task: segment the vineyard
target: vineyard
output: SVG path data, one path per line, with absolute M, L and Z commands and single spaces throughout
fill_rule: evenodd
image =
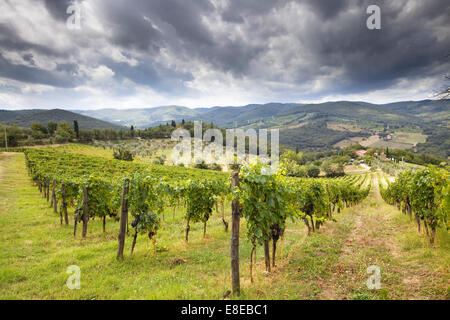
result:
M 444 169 L 435 167 L 431 167 L 414 172 L 407 170 L 400 173 L 395 181 L 391 183 L 387 182 L 387 186 L 380 183 L 380 191 L 383 198 L 387 203 L 395 206 L 405 214 L 412 220 L 413 216 L 420 233 L 422 224 L 433 245 L 434 242 L 437 228 L 450 229 L 450 195 L 449 172 Z
M 270 260 L 268 248 L 268 241 L 273 240 L 273 255 L 275 255 L 276 242 L 284 232 L 286 219 L 302 219 L 307 227 L 309 234 L 319 228 L 327 220 L 332 219 L 333 210 L 357 204 L 366 197 L 371 187 L 366 185 L 367 175 L 340 179 L 286 179 L 281 173 L 276 175 L 263 175 L 264 166 L 257 164 L 252 164 L 243 168 L 240 188 L 232 190 L 230 182 L 225 178 L 225 174 L 207 170 L 202 171 L 175 167 L 156 166 L 148 167 L 143 165 L 81 155 L 68 154 L 52 150 L 25 150 L 26 163 L 32 179 L 55 212 L 59 214 L 61 223 L 69 224 L 68 208 L 74 208 L 74 236 L 76 236 L 78 223 L 83 223 L 82 236 L 87 237 L 88 222 L 97 218 L 103 220 L 103 227 L 107 217 L 117 220 L 124 219 L 128 230 L 128 210 L 132 217 L 131 227 L 135 229 L 132 248 L 132 253 L 139 233 L 146 233 L 150 239 L 155 238 L 165 211 L 183 204 L 186 209 L 185 217 L 186 221 L 185 240 L 189 240 L 190 223 L 202 222 L 204 227 L 203 237 L 206 237 L 207 223 L 215 207 L 222 206 L 222 217 L 226 232 L 229 224 L 225 219 L 225 201 L 230 201 L 234 190 L 240 201 L 241 214 L 247 222 L 248 236 L 254 251 L 257 244 L 264 244 L 266 260 Z M 126 213 L 122 216 L 118 215 L 120 210 Z M 267 262 L 267 272 L 271 265 Z
M 238 175 L 215 171 L 121 161 L 92 156 L 63 152 L 51 148 L 22 150 L 28 174 L 44 199 L 45 207 L 51 208 L 54 222 L 59 224 L 65 239 L 59 240 L 76 249 L 95 239 L 105 244 L 101 254 L 121 260 L 117 263 L 107 258 L 107 264 L 115 269 L 128 264 L 127 272 L 134 273 L 149 263 L 155 273 L 155 263 L 170 257 L 169 266 L 159 265 L 155 281 L 159 283 L 167 272 L 176 268 L 192 269 L 197 264 L 189 248 L 202 256 L 201 261 L 212 268 L 202 271 L 216 275 L 209 282 L 216 299 L 232 287 L 230 260 L 230 248 L 233 257 L 233 242 L 229 240 L 236 228 L 236 218 L 241 227 L 241 240 L 237 242 L 238 249 L 237 258 L 241 268 L 241 297 L 257 297 L 265 278 L 280 273 L 295 252 L 302 256 L 310 253 L 297 251 L 310 240 L 314 250 L 327 250 L 328 246 L 346 246 L 339 237 L 326 245 L 315 247 L 314 243 L 323 238 L 327 231 L 348 232 L 348 226 L 343 224 L 351 211 L 360 216 L 360 209 L 368 204 L 367 196 L 377 193 L 376 187 L 387 202 L 400 208 L 411 216 L 411 211 L 434 240 L 436 230 L 448 228 L 448 172 L 442 169 L 430 168 L 415 174 L 405 173 L 393 183 L 384 179 L 384 174 L 370 172 L 335 178 L 293 178 L 284 176 L 282 168 L 276 175 L 264 175 L 264 165 L 253 163 L 242 167 Z M 174 293 L 159 292 L 150 297 L 194 297 L 183 288 L 181 283 L 176 283 Z M 324 262 L 318 255 L 314 263 L 320 271 L 322 264 L 332 263 L 333 259 L 326 255 Z M 202 298 L 211 298 L 208 287 L 202 289 Z M 311 262 L 302 259 L 299 271 Z M 418 201 L 419 192 L 414 187 L 415 182 L 423 192 Z M 427 190 L 418 181 L 426 181 Z M 330 250 L 331 257 L 339 251 Z

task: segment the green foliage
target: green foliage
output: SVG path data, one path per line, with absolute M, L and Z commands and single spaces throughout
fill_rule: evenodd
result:
M 213 180 L 201 180 L 195 181 L 189 180 L 181 185 L 181 192 L 184 196 L 187 203 L 186 218 L 193 222 L 207 222 L 211 216 L 213 207 L 216 202 L 215 191 L 217 187 L 216 184 L 217 182 Z
M 77 140 L 80 136 L 80 131 L 79 127 L 78 122 L 79 121 L 75 120 L 73 122 L 73 129 L 75 133 Z
M 327 122 L 320 119 L 321 115 L 317 115 L 318 120 L 306 124 L 306 125 L 290 129 L 285 129 L 280 132 L 280 139 L 282 143 L 291 146 L 299 146 L 300 149 L 311 150 L 333 149 L 335 144 L 345 139 L 348 139 L 354 137 L 367 137 L 371 134 L 360 132 L 342 131 L 332 130 L 327 127 Z
M 121 189 L 119 185 L 113 181 L 107 180 L 95 174 L 91 174 L 91 175 L 82 180 L 79 184 L 77 199 L 77 206 L 80 217 L 83 209 L 83 202 L 84 188 L 87 188 L 88 192 L 88 210 L 90 218 L 111 216 L 115 215 L 120 207 L 121 200 L 120 193 Z
M 127 150 L 119 149 L 118 150 L 114 150 L 114 154 L 113 155 L 114 159 L 126 161 L 133 161 L 133 156 L 131 152 Z
M 70 141 L 71 139 L 75 138 L 75 133 L 70 125 L 71 124 L 65 123 L 67 122 L 62 122 L 57 125 L 57 128 L 55 132 L 55 136 L 56 140 L 58 143 L 62 143 Z
M 47 137 L 48 132 L 47 127 L 39 123 L 32 123 L 31 128 L 31 134 L 34 139 L 41 139 Z
M 284 163 L 295 164 L 302 164 L 302 160 L 303 154 L 300 152 L 296 152 L 292 150 L 288 150 L 282 154 L 280 158 L 280 161 Z
M 65 188 L 65 198 L 67 203 L 76 205 L 79 221 L 82 214 L 84 190 L 88 190 L 88 210 L 90 218 L 111 216 L 117 217 L 121 205 L 122 189 L 125 177 L 129 177 L 129 191 L 127 196 L 130 214 L 134 217 L 133 225 L 138 233 L 148 233 L 149 237 L 155 236 L 160 226 L 160 219 L 165 207 L 173 207 L 183 202 L 187 204 L 185 217 L 188 222 L 187 233 L 189 229 L 189 223 L 203 222 L 205 227 L 210 218 L 216 203 L 231 199 L 231 189 L 225 173 L 206 170 L 187 169 L 174 166 L 149 166 L 133 163 L 55 151 L 54 149 L 25 149 L 24 151 L 31 176 L 37 184 L 47 185 L 56 178 L 58 188 L 57 199 L 62 199 L 62 184 Z M 240 177 L 240 187 L 235 190 L 235 195 L 239 196 L 242 207 L 242 213 L 247 223 L 248 237 L 254 246 L 260 244 L 274 236 L 273 230 L 277 229 L 277 236 L 285 227 L 286 219 L 307 216 L 322 223 L 329 218 L 330 205 L 341 207 L 342 203 L 351 204 L 358 202 L 369 192 L 362 187 L 367 177 L 361 180 L 301 179 L 286 178 L 283 169 L 275 174 L 270 174 L 270 168 L 259 163 L 255 163 L 241 168 Z
M 130 184 L 128 197 L 130 212 L 135 219 L 132 224 L 138 233 L 148 233 L 149 238 L 155 235 L 160 225 L 160 220 L 159 215 L 164 211 L 163 194 L 164 189 L 161 185 L 161 180 L 150 177 L 150 171 L 145 171 L 143 172 L 136 172 L 130 180 Z
M 411 210 L 415 213 L 416 217 L 423 221 L 425 225 L 431 227 L 430 241 L 434 242 L 434 233 L 437 227 L 449 228 L 450 213 L 449 206 L 449 175 L 448 170 L 434 166 L 430 166 L 414 173 L 410 171 L 405 171 L 400 174 L 394 183 L 390 183 L 385 189 L 380 183 L 380 191 L 384 200 L 390 204 L 404 207 L 404 211 Z
M 57 123 L 52 121 L 49 121 L 47 124 L 47 131 L 50 136 L 53 136 L 57 128 Z
M 58 199 L 62 199 L 61 185 L 65 185 L 65 198 L 68 204 L 76 202 L 79 221 L 82 214 L 84 188 L 88 189 L 88 211 L 91 218 L 117 215 L 121 202 L 121 193 L 124 177 L 130 177 L 130 184 L 128 196 L 130 211 L 134 217 L 138 232 L 147 231 L 150 235 L 155 235 L 159 226 L 159 215 L 163 212 L 164 201 L 168 200 L 172 205 L 183 200 L 188 202 L 188 212 L 193 222 L 200 221 L 206 222 L 209 218 L 213 206 L 219 197 L 223 198 L 224 194 L 230 193 L 230 189 L 225 182 L 226 175 L 218 172 L 163 166 L 150 166 L 75 154 L 70 154 L 49 149 L 25 149 L 24 152 L 32 179 L 37 183 L 45 186 L 55 179 L 58 186 Z
M 314 178 L 318 177 L 320 173 L 320 169 L 319 167 L 314 165 L 311 165 L 307 167 L 307 173 L 308 177 L 313 178 Z
M 344 171 L 344 167 L 342 164 L 338 163 L 333 163 L 329 160 L 325 160 L 327 161 L 322 162 L 321 168 L 325 173 L 326 177 L 336 177 L 343 176 L 345 175 Z
M 280 229 L 284 229 L 286 218 L 292 213 L 288 209 L 289 191 L 284 183 L 284 177 L 279 174 L 264 174 L 265 169 L 268 173 L 269 168 L 259 163 L 255 163 L 242 167 L 240 173 L 240 184 L 238 193 L 239 199 L 242 204 L 242 213 L 246 220 L 247 226 L 247 236 L 254 246 L 262 244 L 265 240 L 269 240 L 271 236 L 271 225 L 277 224 Z
M 159 156 L 156 157 L 152 160 L 152 164 L 161 165 L 163 165 L 165 161 L 163 157 Z
M 194 165 L 195 168 L 200 169 L 208 169 L 208 165 L 204 162 L 206 161 L 201 161 L 203 162 Z
M 19 128 L 15 126 L 1 126 L 0 129 L 0 145 L 1 147 L 5 147 L 5 134 L 6 132 L 8 148 L 9 147 L 14 147 L 18 146 L 19 141 L 25 138 L 26 138 L 26 136 L 22 129 Z
M 115 124 L 90 117 L 77 113 L 65 110 L 59 109 L 46 110 L 32 109 L 33 110 L 0 111 L 0 121 L 4 121 L 22 128 L 27 128 L 31 127 L 32 123 L 39 123 L 45 125 L 49 123 L 63 123 L 61 122 L 72 123 L 76 119 L 80 125 L 80 129 L 92 130 L 94 128 L 104 129 L 107 128 L 113 128 L 118 130 L 122 127 Z
M 417 152 L 424 154 L 434 155 L 435 157 L 439 157 L 443 159 L 448 159 L 450 156 L 450 138 L 448 126 L 445 122 L 442 126 L 435 125 L 425 128 L 423 132 L 424 134 L 428 135 L 427 139 L 425 143 L 420 143 L 416 146 Z M 427 159 L 419 160 L 417 160 L 421 162 L 428 161 L 424 163 L 433 163 Z M 425 164 L 423 163 L 417 163 L 420 164 Z M 432 164 L 437 164 L 436 162 Z

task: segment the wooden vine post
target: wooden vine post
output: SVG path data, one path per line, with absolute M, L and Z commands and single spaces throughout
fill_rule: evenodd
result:
M 122 258 L 123 258 L 123 254 L 125 242 L 125 238 L 127 230 L 128 214 L 128 203 L 127 196 L 129 188 L 129 179 L 125 179 L 125 184 L 123 188 L 122 201 L 121 207 L 120 226 L 119 234 L 118 238 L 119 244 L 118 248 L 117 257 L 118 260 Z
M 87 232 L 87 228 L 89 219 L 88 204 L 88 188 L 86 187 L 84 188 L 83 197 L 83 224 L 82 237 L 85 238 L 86 238 Z
M 189 238 L 190 224 L 190 213 L 187 218 L 187 221 L 185 233 L 185 240 L 187 244 Z
M 330 200 L 328 204 L 329 206 L 329 218 L 332 218 L 332 212 Z M 328 183 L 326 183 L 326 189 L 328 197 L 329 200 L 330 198 L 330 193 Z
M 50 185 L 50 179 L 46 179 L 46 197 L 48 203 L 49 201 Z
M 62 203 L 61 210 L 62 210 L 64 214 L 65 224 L 67 225 L 69 224 L 69 220 L 67 210 L 67 206 L 65 190 L 65 185 L 63 184 L 61 185 Z
M 266 270 L 267 272 L 271 272 L 270 256 L 269 241 L 270 240 L 264 240 L 264 246 L 265 262 Z
M 53 207 L 54 201 L 54 197 L 55 195 L 54 190 L 54 186 L 52 183 L 52 191 L 50 203 L 50 207 Z
M 58 213 L 57 207 L 56 192 L 56 186 L 57 184 L 56 179 L 53 179 L 52 192 L 52 202 L 54 213 Z M 63 223 L 63 219 L 61 211 L 60 213 L 60 220 L 61 226 Z
M 240 218 L 240 214 L 239 199 L 235 197 L 232 201 L 232 215 L 231 238 L 231 268 L 232 286 L 232 290 L 233 294 L 239 296 L 240 294 L 240 289 L 239 266 L 239 238 Z M 232 175 L 232 188 L 239 186 L 239 173 L 235 171 Z

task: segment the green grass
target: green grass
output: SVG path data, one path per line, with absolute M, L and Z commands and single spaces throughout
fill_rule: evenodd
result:
M 226 290 L 230 289 L 230 233 L 225 233 L 219 214 L 215 213 L 208 224 L 207 238 L 202 240 L 202 224 L 193 224 L 189 244 L 184 243 L 184 229 L 183 208 L 178 208 L 174 220 L 171 209 L 165 213 L 165 220 L 158 235 L 156 253 L 151 242 L 144 236 L 139 236 L 134 255 L 130 256 L 131 236 L 126 238 L 125 257 L 121 262 L 116 261 L 118 223 L 107 219 L 106 234 L 102 232 L 101 221 L 90 221 L 87 239 L 73 238 L 73 225 L 61 226 L 58 217 L 50 208 L 26 174 L 23 154 L 10 154 L 2 153 L 0 160 L 0 299 L 219 299 Z M 432 247 L 423 234 L 419 234 L 408 217 L 382 201 L 373 184 L 370 196 L 359 205 L 333 214 L 338 222 L 327 222 L 317 233 L 307 238 L 305 228 L 301 222 L 289 222 L 283 240 L 279 242 L 277 253 L 277 267 L 269 274 L 264 274 L 263 249 L 258 247 L 254 273 L 255 283 L 249 283 L 249 258 L 251 246 L 246 239 L 245 221 L 241 222 L 240 260 L 242 299 L 406 299 L 410 298 L 429 299 L 448 299 L 450 240 L 447 233 L 438 232 L 436 245 Z M 382 271 L 382 290 L 370 291 L 365 285 L 367 267 L 372 264 L 379 265 Z M 81 290 L 69 290 L 65 284 L 68 277 L 66 270 L 69 265 L 78 265 L 81 269 Z M 227 203 L 227 218 L 230 222 L 230 209 Z
M 419 132 L 408 132 L 398 131 L 400 132 L 395 132 L 393 136 L 393 142 L 405 143 L 415 145 L 419 143 L 425 143 L 427 138 L 427 136 Z
M 388 141 L 380 140 L 376 142 L 369 145 L 369 147 L 378 148 L 385 148 L 387 147 L 393 149 L 399 149 L 404 150 L 409 149 L 415 146 L 419 143 L 425 143 L 427 139 L 427 136 L 419 132 L 399 131 L 392 134 L 392 140 Z

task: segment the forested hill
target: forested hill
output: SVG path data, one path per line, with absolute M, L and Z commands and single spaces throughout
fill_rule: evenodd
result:
M 35 109 L 33 110 L 20 110 L 16 111 L 0 110 L 0 122 L 1 122 L 26 128 L 30 127 L 32 123 L 40 123 L 44 125 L 51 121 L 58 123 L 65 122 L 72 124 L 75 119 L 78 123 L 80 129 L 91 130 L 95 128 L 100 129 L 112 128 L 115 129 L 126 129 L 119 125 L 69 111 L 59 109 L 49 110 L 43 110 Z
M 34 122 L 45 124 L 50 121 L 72 123 L 77 120 L 81 129 L 123 128 L 132 126 L 142 129 L 163 125 L 167 123 L 198 120 L 224 128 L 236 127 L 262 129 L 280 128 L 280 143 L 295 148 L 310 150 L 325 150 L 341 148 L 347 145 L 358 143 L 367 147 L 401 149 L 430 154 L 446 159 L 450 156 L 450 134 L 448 128 L 450 121 L 450 100 L 440 100 L 406 101 L 387 104 L 374 104 L 363 102 L 340 101 L 315 104 L 281 103 L 257 104 L 235 107 L 190 108 L 179 106 L 168 106 L 139 109 L 119 109 L 79 110 L 72 112 L 58 109 L 46 110 L 0 111 L 0 121 L 27 128 Z
M 140 128 L 157 125 L 173 120 L 178 122 L 183 119 L 187 121 L 194 120 L 201 120 L 205 122 L 212 122 L 221 127 L 227 127 L 255 125 L 267 127 L 282 125 L 295 125 L 313 116 L 324 115 L 340 120 L 367 121 L 371 122 L 392 124 L 397 123 L 420 124 L 446 121 L 450 121 L 450 100 L 425 100 L 421 101 L 406 101 L 380 105 L 362 102 L 341 101 L 316 104 L 283 103 L 253 104 L 244 106 L 201 108 L 190 108 L 179 106 L 165 106 L 153 108 L 133 109 L 118 109 L 78 110 L 74 112 L 123 125 L 133 125 Z

